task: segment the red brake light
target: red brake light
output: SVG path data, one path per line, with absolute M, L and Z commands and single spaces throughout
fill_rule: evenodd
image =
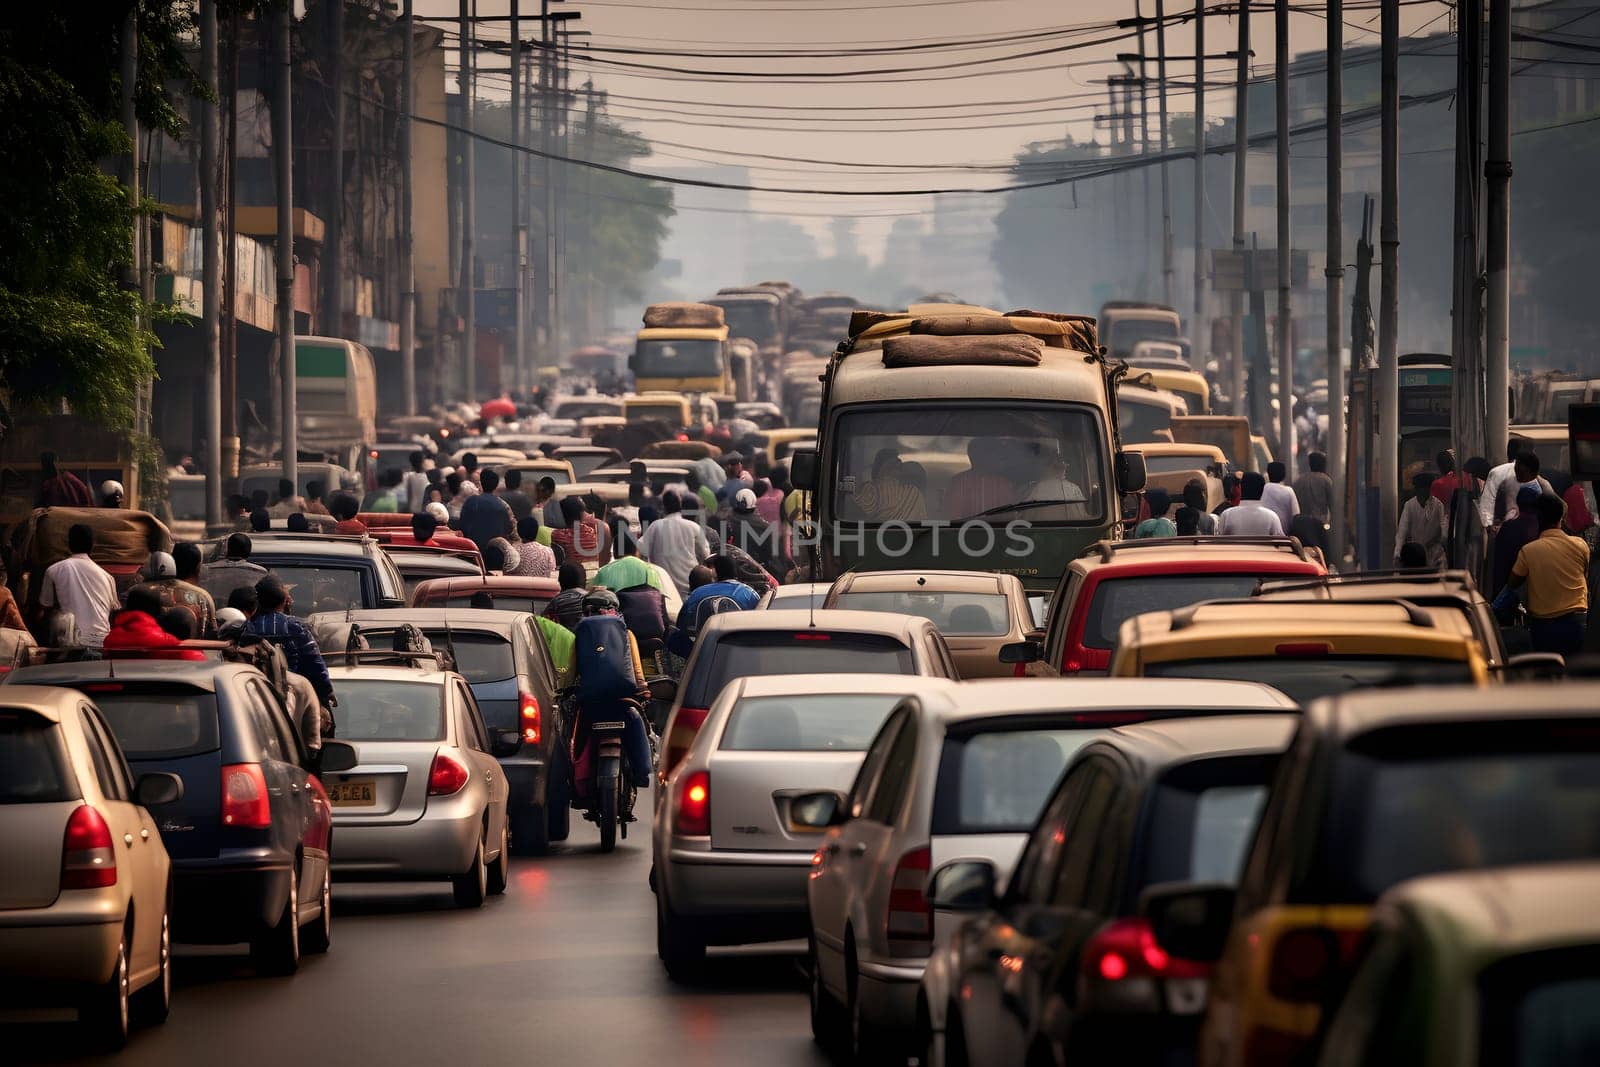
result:
M 1085 976 L 1109 982 L 1116 982 L 1128 978 L 1203 978 L 1210 974 L 1210 965 L 1203 962 L 1172 958 L 1157 942 L 1147 921 L 1136 917 L 1115 920 L 1098 931 L 1085 947 L 1081 957 Z
M 675 821 L 675 833 L 687 836 L 710 836 L 710 813 L 709 774 L 705 771 L 697 771 L 685 777 L 681 784 Z
M 443 753 L 439 753 L 435 756 L 430 769 L 427 796 L 448 796 L 459 792 L 465 785 L 468 779 L 468 772 L 460 763 Z
M 680 707 L 670 722 L 661 762 L 661 774 L 664 779 L 686 755 L 694 739 L 709 713 L 709 708 Z
M 264 776 L 260 764 L 235 764 L 222 767 L 222 821 L 225 826 L 260 829 L 268 828 L 271 823 L 270 805 Z
M 933 932 L 933 912 L 925 893 L 925 886 L 931 867 L 931 850 L 926 846 L 908 852 L 902 856 L 895 870 L 890 892 L 887 919 L 887 934 L 894 954 L 925 954 L 930 950 Z
M 61 890 L 101 888 L 113 886 L 117 881 L 116 859 L 109 828 L 101 814 L 94 808 L 86 804 L 76 808 L 69 817 L 64 836 L 60 886 Z
M 94 683 L 83 686 L 84 692 L 119 692 L 124 691 L 125 687 L 122 683 L 116 682 L 105 682 L 103 683 Z
M 1360 938 L 1360 931 L 1347 931 L 1343 935 L 1325 927 L 1298 927 L 1281 932 L 1273 947 L 1268 974 L 1268 989 L 1272 996 L 1288 1001 L 1321 1003 L 1328 993 L 1330 982 L 1337 977 L 1345 961 L 1352 958 Z
M 541 739 L 541 710 L 537 698 L 527 693 L 520 693 L 519 697 L 520 707 L 520 720 L 523 742 L 527 744 L 538 745 Z
M 793 635 L 794 640 L 801 641 L 831 641 L 831 635 L 827 633 L 823 633 L 814 631 L 798 633 Z

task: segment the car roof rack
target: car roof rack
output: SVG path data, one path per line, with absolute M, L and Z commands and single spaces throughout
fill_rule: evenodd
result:
M 1255 594 L 1302 591 L 1327 586 L 1356 587 L 1400 582 L 1422 584 L 1435 583 L 1460 585 L 1464 590 L 1477 591 L 1477 585 L 1470 572 L 1458 569 L 1449 569 L 1442 571 L 1420 571 L 1402 568 L 1389 568 L 1349 574 L 1333 573 L 1318 577 L 1263 578 L 1258 584 Z
M 1105 539 L 1098 541 L 1080 553 L 1080 559 L 1097 553 L 1101 562 L 1110 562 L 1117 553 L 1148 548 L 1208 545 L 1235 545 L 1279 548 L 1290 551 L 1305 559 L 1311 559 L 1303 543 L 1294 537 L 1195 535 L 1177 537 L 1113 540 Z
M 1290 600 L 1264 601 L 1255 597 L 1243 598 L 1231 598 L 1202 601 L 1184 608 L 1173 611 L 1169 630 L 1173 632 L 1189 628 L 1195 623 L 1195 615 L 1200 609 L 1213 606 L 1256 605 L 1267 603 L 1274 605 L 1292 604 L 1327 605 L 1328 601 L 1312 600 Z M 1364 602 L 1375 604 L 1380 603 L 1398 605 L 1406 611 L 1409 624 L 1422 628 L 1437 628 L 1433 618 L 1421 607 L 1409 600 L 1398 598 L 1391 600 Z
M 451 669 L 444 663 L 444 653 L 437 651 L 400 651 L 389 649 L 347 649 L 343 651 L 327 653 L 326 658 L 341 661 L 343 666 L 380 665 L 409 666 L 419 668 L 433 668 L 441 671 Z

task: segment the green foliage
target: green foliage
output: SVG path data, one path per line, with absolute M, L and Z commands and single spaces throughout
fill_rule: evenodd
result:
M 671 187 L 589 168 L 569 167 L 567 180 L 573 192 L 574 216 L 569 220 L 568 277 L 569 293 L 588 286 L 621 302 L 642 302 L 648 273 L 656 266 L 669 219 L 675 214 Z M 572 139 L 576 155 L 584 155 L 592 144 L 594 161 L 624 168 L 651 154 L 650 142 L 604 118 L 597 118 L 592 138 L 585 131 L 586 118 L 575 118 Z

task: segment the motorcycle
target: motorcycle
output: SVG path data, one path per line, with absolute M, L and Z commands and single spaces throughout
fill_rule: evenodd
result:
M 570 701 L 568 720 L 579 724 L 570 742 L 571 806 L 599 828 L 601 852 L 613 852 L 619 836 L 626 840 L 628 824 L 634 822 L 638 791 L 624 738 L 629 725 L 625 716 L 637 714 L 646 725 L 645 733 L 649 744 L 649 759 L 654 763 L 658 741 L 642 706 L 635 700 L 624 700 L 591 720 L 584 719 L 574 701 Z

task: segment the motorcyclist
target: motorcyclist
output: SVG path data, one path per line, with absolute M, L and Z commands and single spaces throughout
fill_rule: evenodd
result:
M 648 733 L 643 717 L 636 709 L 630 708 L 624 717 L 627 724 L 623 737 L 623 745 L 636 787 L 648 786 L 653 764 Z M 585 618 L 600 616 L 621 616 L 620 603 L 615 593 L 603 588 L 590 591 L 583 599 L 583 614 Z M 627 636 L 633 677 L 634 697 L 641 709 L 648 704 L 650 694 L 636 639 L 624 629 Z M 587 724 L 602 716 L 613 714 L 618 709 L 584 707 L 579 705 L 579 733 L 575 751 L 580 751 L 588 745 Z M 580 692 L 584 689 L 581 664 L 575 659 L 573 675 L 574 688 Z

